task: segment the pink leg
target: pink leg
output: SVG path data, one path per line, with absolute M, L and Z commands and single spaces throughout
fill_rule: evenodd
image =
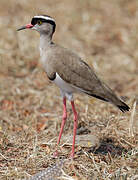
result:
M 61 127 L 58 139 L 57 144 L 58 145 L 60 141 L 62 134 L 63 130 L 67 117 L 66 103 L 66 97 L 64 97 L 63 100 L 63 114 Z
M 77 128 L 78 120 L 78 115 L 76 111 L 74 101 L 71 101 L 72 108 L 74 115 L 74 123 L 73 136 L 73 141 L 72 148 L 71 157 L 73 158 L 74 157 L 75 145 L 75 140 Z

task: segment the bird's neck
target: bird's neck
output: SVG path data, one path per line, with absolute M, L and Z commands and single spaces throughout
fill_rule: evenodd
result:
M 52 36 L 49 36 L 44 34 L 40 34 L 40 61 L 43 67 L 45 67 L 47 58 L 46 59 L 47 53 L 53 43 L 52 42 Z
M 41 54 L 41 50 L 46 50 L 49 46 L 50 48 L 50 46 L 52 43 L 52 36 L 51 35 L 41 34 L 40 35 L 40 52 Z

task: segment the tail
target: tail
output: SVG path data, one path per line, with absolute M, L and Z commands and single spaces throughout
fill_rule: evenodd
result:
M 129 111 L 130 107 L 126 104 L 120 100 L 120 105 L 117 105 L 118 108 L 123 112 Z
M 107 84 L 102 83 L 103 91 L 103 93 L 105 100 L 113 104 L 117 107 L 123 112 L 129 111 L 129 109 L 130 109 L 128 105 L 126 104 L 119 98 L 117 96 L 113 91 L 113 90 L 106 85 Z
M 104 101 L 109 102 L 113 104 L 120 109 L 123 113 L 130 110 L 130 107 L 122 101 L 114 94 L 113 93 L 111 97 L 110 95 L 110 99 L 108 96 L 108 99 L 105 95 L 104 97 L 93 94 L 87 93 L 89 95 Z
M 94 93 L 86 91 L 88 92 L 84 92 L 89 95 L 104 101 L 111 103 L 117 107 L 123 112 L 129 111 L 130 107 L 121 100 L 116 95 L 108 86 L 103 83 L 101 87 L 103 87 L 98 91 Z

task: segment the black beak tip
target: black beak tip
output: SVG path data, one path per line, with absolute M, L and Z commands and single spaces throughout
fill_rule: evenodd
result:
M 18 29 L 16 30 L 18 31 L 26 29 L 26 26 L 24 26 Z

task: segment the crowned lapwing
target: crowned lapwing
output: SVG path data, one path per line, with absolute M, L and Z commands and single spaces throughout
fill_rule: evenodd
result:
M 73 97 L 73 93 L 84 93 L 92 97 L 94 97 L 104 101 L 109 102 L 119 108 L 122 112 L 129 111 L 129 107 L 123 101 L 119 99 L 113 91 L 103 82 L 99 79 L 95 73 L 93 68 L 91 67 L 85 62 L 76 54 L 69 50 L 54 43 L 52 40 L 53 33 L 55 32 L 56 25 L 55 20 L 51 17 L 47 15 L 37 15 L 32 18 L 31 23 L 18 29 L 18 30 L 29 29 L 36 30 L 40 35 L 40 57 L 41 55 L 40 61 L 49 79 L 57 85 L 60 89 L 63 100 L 63 116 L 62 121 L 61 128 L 58 139 L 57 144 L 59 144 L 63 130 L 67 118 L 66 101 L 66 97 L 71 103 L 72 108 L 74 115 L 74 121 L 73 138 L 73 142 L 71 156 L 74 157 L 75 140 L 78 121 L 78 116 L 77 112 L 75 108 Z

